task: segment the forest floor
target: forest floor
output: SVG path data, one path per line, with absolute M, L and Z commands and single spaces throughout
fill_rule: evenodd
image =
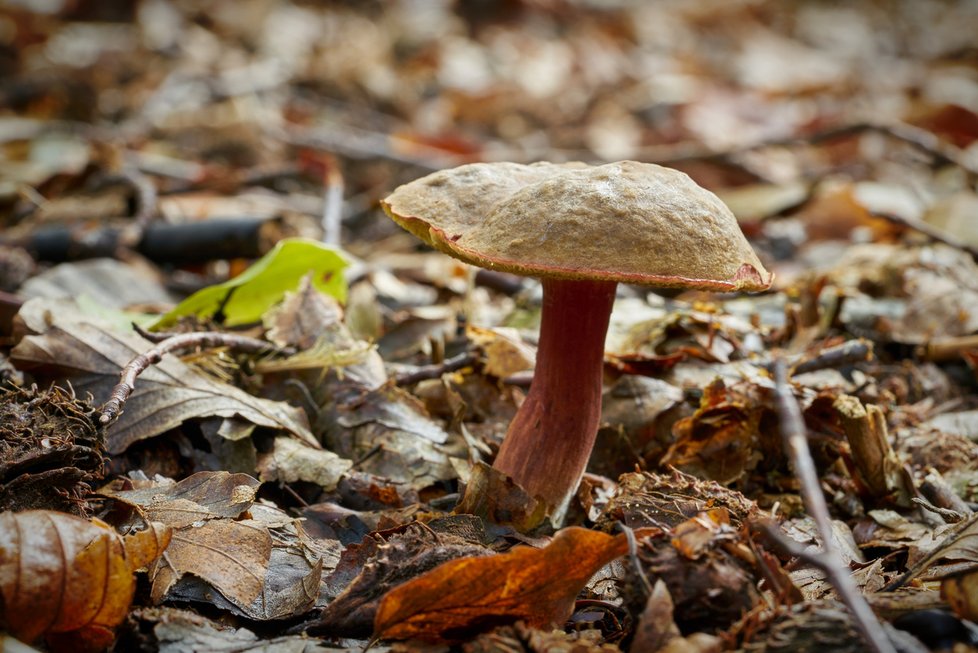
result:
M 19 0 L 0 10 L 0 494 L 0 647 L 21 642 L 54 651 L 411 651 L 967 651 L 978 643 L 978 221 L 978 3 L 951 0 L 618 2 L 575 0 L 396 2 Z M 600 429 L 587 472 L 562 522 L 541 521 L 534 499 L 489 468 L 532 380 L 542 301 L 538 280 L 477 269 L 426 246 L 385 216 L 379 202 L 399 186 L 439 170 L 476 162 L 613 162 L 623 159 L 680 169 L 725 202 L 775 282 L 767 291 L 745 294 L 619 286 L 605 347 Z M 483 501 L 455 511 L 460 496 L 476 491 Z

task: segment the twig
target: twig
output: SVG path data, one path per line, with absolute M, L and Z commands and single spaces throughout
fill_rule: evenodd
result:
M 440 149 L 409 143 L 411 150 L 417 152 L 417 156 L 397 151 L 393 144 L 400 140 L 385 133 L 374 132 L 345 125 L 324 126 L 317 129 L 289 126 L 283 127 L 277 126 L 265 126 L 271 137 L 291 145 L 335 153 L 357 160 L 377 158 L 410 165 L 432 171 L 455 166 L 463 162 L 459 157 Z
M 322 220 L 323 234 L 322 240 L 326 245 L 339 246 L 341 242 L 341 229 L 343 210 L 344 179 L 336 161 L 329 161 L 324 180 L 324 203 Z
M 808 447 L 806 430 L 799 406 L 791 392 L 788 382 L 785 362 L 779 359 L 774 362 L 775 394 L 785 450 L 789 453 L 800 481 L 802 498 L 809 514 L 813 519 L 823 544 L 821 552 L 800 551 L 795 543 L 788 543 L 782 537 L 777 538 L 791 554 L 802 558 L 821 569 L 851 612 L 856 626 L 870 649 L 876 653 L 896 653 L 896 649 L 885 634 L 874 614 L 853 580 L 835 543 L 830 517 L 815 465 Z
M 395 385 L 400 386 L 412 385 L 423 380 L 438 378 L 444 373 L 458 370 L 473 364 L 478 360 L 478 356 L 474 353 L 470 352 L 463 352 L 463 353 L 443 361 L 443 363 L 421 366 L 412 371 L 395 376 L 393 380 Z
M 978 335 L 970 334 L 968 335 L 936 338 L 918 347 L 915 351 L 916 356 L 928 361 L 938 362 L 952 360 L 959 357 L 965 351 L 978 348 Z
M 112 390 L 109 398 L 99 410 L 100 414 L 99 421 L 103 425 L 111 422 L 121 414 L 125 403 L 133 391 L 136 378 L 152 365 L 159 363 L 163 356 L 174 351 L 188 348 L 225 347 L 248 352 L 265 353 L 281 351 L 273 345 L 265 341 L 234 334 L 215 332 L 198 332 L 175 335 L 159 343 L 148 351 L 133 358 L 123 369 L 120 375 L 120 381 Z
M 652 595 L 653 588 L 641 564 L 638 554 L 638 550 L 636 538 L 633 530 L 622 522 L 617 522 L 617 525 L 625 535 L 627 540 L 629 557 L 642 584 L 645 590 L 646 598 Z
M 136 323 L 132 321 L 131 326 L 136 333 L 143 338 L 155 344 L 161 342 L 180 334 L 169 332 L 151 332 L 145 329 Z
M 123 167 L 120 173 L 121 177 L 134 188 L 136 192 L 135 213 L 133 217 L 137 226 L 141 228 L 146 227 L 154 218 L 157 213 L 158 195 L 155 185 L 149 177 L 141 171 L 129 156 L 129 160 Z
M 824 369 L 833 369 L 873 359 L 873 344 L 868 340 L 860 338 L 818 351 L 814 356 L 807 358 L 800 356 L 789 358 L 788 363 L 791 367 L 792 374 L 801 374 Z M 772 370 L 776 361 L 768 361 L 762 365 L 767 369 Z
M 978 260 L 978 249 L 952 234 L 930 224 L 919 218 L 903 217 L 891 213 L 876 211 L 872 211 L 871 215 L 918 232 L 932 240 L 966 252 L 974 258 Z
M 769 147 L 786 147 L 818 144 L 868 132 L 874 132 L 908 144 L 926 153 L 941 162 L 954 164 L 973 175 L 978 175 L 978 167 L 968 161 L 959 148 L 942 140 L 932 133 L 914 126 L 899 122 L 877 123 L 866 121 L 830 128 L 803 136 L 791 136 L 766 140 L 723 151 L 713 151 L 695 143 L 686 143 L 641 149 L 636 155 L 643 160 L 665 164 L 698 161 L 729 161 L 741 154 Z

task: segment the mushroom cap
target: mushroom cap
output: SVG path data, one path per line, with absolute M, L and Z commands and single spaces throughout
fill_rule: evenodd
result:
M 774 275 L 766 271 L 742 233 L 734 215 L 718 197 L 697 185 L 685 173 L 653 164 L 626 161 L 597 166 L 578 163 L 554 164 L 477 163 L 440 171 L 401 186 L 381 203 L 386 213 L 401 226 L 439 250 L 476 266 L 529 276 L 571 279 L 594 279 L 656 286 L 717 290 L 762 290 L 769 287 Z

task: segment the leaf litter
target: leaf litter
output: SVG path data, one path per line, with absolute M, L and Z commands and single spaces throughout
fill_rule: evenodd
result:
M 974 531 L 977 354 L 974 219 L 978 117 L 972 41 L 978 15 L 969 3 L 616 3 L 405 3 L 321 6 L 292 2 L 216 3 L 203 9 L 151 0 L 109 8 L 86 3 L 15 4 L 0 19 L 0 335 L 0 415 L 0 520 L 34 539 L 0 546 L 0 572 L 28 564 L 39 584 L 29 596 L 0 573 L 0 621 L 9 634 L 56 651 L 75 644 L 120 650 L 349 650 L 379 638 L 378 650 L 551 651 L 873 650 L 832 574 L 845 573 L 877 613 L 875 628 L 898 650 L 970 650 L 978 641 Z M 395 187 L 432 171 L 474 161 L 604 161 L 627 158 L 677 167 L 726 200 L 777 283 L 769 293 L 744 297 L 620 287 L 606 347 L 600 431 L 588 470 L 560 528 L 527 529 L 540 518 L 535 500 L 489 467 L 532 379 L 541 304 L 538 282 L 470 268 L 424 248 L 383 219 L 376 203 Z M 794 451 L 782 443 L 778 392 L 794 395 L 830 518 L 827 531 L 810 508 Z M 97 418 L 126 364 L 177 333 L 194 343 L 138 370 L 119 419 L 106 425 Z M 24 609 L 56 591 L 67 597 L 60 612 Z M 770 372 L 785 360 L 792 379 L 779 389 Z M 164 333 L 133 332 L 132 323 L 167 325 Z M 246 338 L 269 345 L 259 352 L 234 346 Z M 830 549 L 843 567 L 822 567 Z M 144 537 L 139 554 L 122 547 Z

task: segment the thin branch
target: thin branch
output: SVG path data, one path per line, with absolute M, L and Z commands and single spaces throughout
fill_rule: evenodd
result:
M 873 355 L 873 343 L 867 340 L 861 338 L 847 341 L 841 344 L 823 349 L 812 356 L 801 355 L 788 357 L 787 362 L 791 369 L 792 374 L 801 374 L 824 369 L 833 369 L 871 360 Z M 776 361 L 768 361 L 762 364 L 767 370 L 773 370 Z
M 957 359 L 964 351 L 978 349 L 978 335 L 970 334 L 968 335 L 936 338 L 918 347 L 915 351 L 915 355 L 927 361 L 939 362 Z
M 121 415 L 125 403 L 134 390 L 135 381 L 138 376 L 152 365 L 159 363 L 165 354 L 184 349 L 215 347 L 226 347 L 237 350 L 258 353 L 269 353 L 281 351 L 269 342 L 234 334 L 215 332 L 198 332 L 175 335 L 159 343 L 148 351 L 133 358 L 123 369 L 120 375 L 120 381 L 112 390 L 109 398 L 99 410 L 100 414 L 99 420 L 101 424 L 108 424 Z
M 898 225 L 917 231 L 932 240 L 966 252 L 974 258 L 978 260 L 978 249 L 956 236 L 919 218 L 903 217 L 891 213 L 872 211 L 871 213 L 874 217 L 878 217 Z
M 785 450 L 790 456 L 801 484 L 801 494 L 808 513 L 813 519 L 822 542 L 822 551 L 818 553 L 805 552 L 804 557 L 792 551 L 823 570 L 841 599 L 851 611 L 856 627 L 873 653 L 896 653 L 896 649 L 885 634 L 878 620 L 853 580 L 835 543 L 830 517 L 815 465 L 807 443 L 807 434 L 800 408 L 790 389 L 788 382 L 785 362 L 779 359 L 774 362 L 775 394 Z
M 633 530 L 622 522 L 618 521 L 617 525 L 627 538 L 629 558 L 632 563 L 638 577 L 642 584 L 645 591 L 646 598 L 650 597 L 653 591 L 653 588 L 641 564 L 638 554 L 638 547 L 635 535 Z
M 441 363 L 421 366 L 412 371 L 396 375 L 393 379 L 395 385 L 400 386 L 412 385 L 423 380 L 439 378 L 443 373 L 456 371 L 474 364 L 478 360 L 478 356 L 472 352 L 465 352 L 445 360 Z
M 908 124 L 896 122 L 876 123 L 867 121 L 829 128 L 809 134 L 764 140 L 723 151 L 710 150 L 697 143 L 690 142 L 644 148 L 637 153 L 637 158 L 662 164 L 672 164 L 696 161 L 733 161 L 738 155 L 770 147 L 789 147 L 820 144 L 868 132 L 878 133 L 898 141 L 906 143 L 926 153 L 939 162 L 953 164 L 973 175 L 978 175 L 978 167 L 968 160 L 959 148 L 942 140 L 931 132 Z
M 323 234 L 322 241 L 328 245 L 337 246 L 341 245 L 341 228 L 343 212 L 344 179 L 341 171 L 336 161 L 329 161 L 324 180 L 324 202 L 322 220 Z

